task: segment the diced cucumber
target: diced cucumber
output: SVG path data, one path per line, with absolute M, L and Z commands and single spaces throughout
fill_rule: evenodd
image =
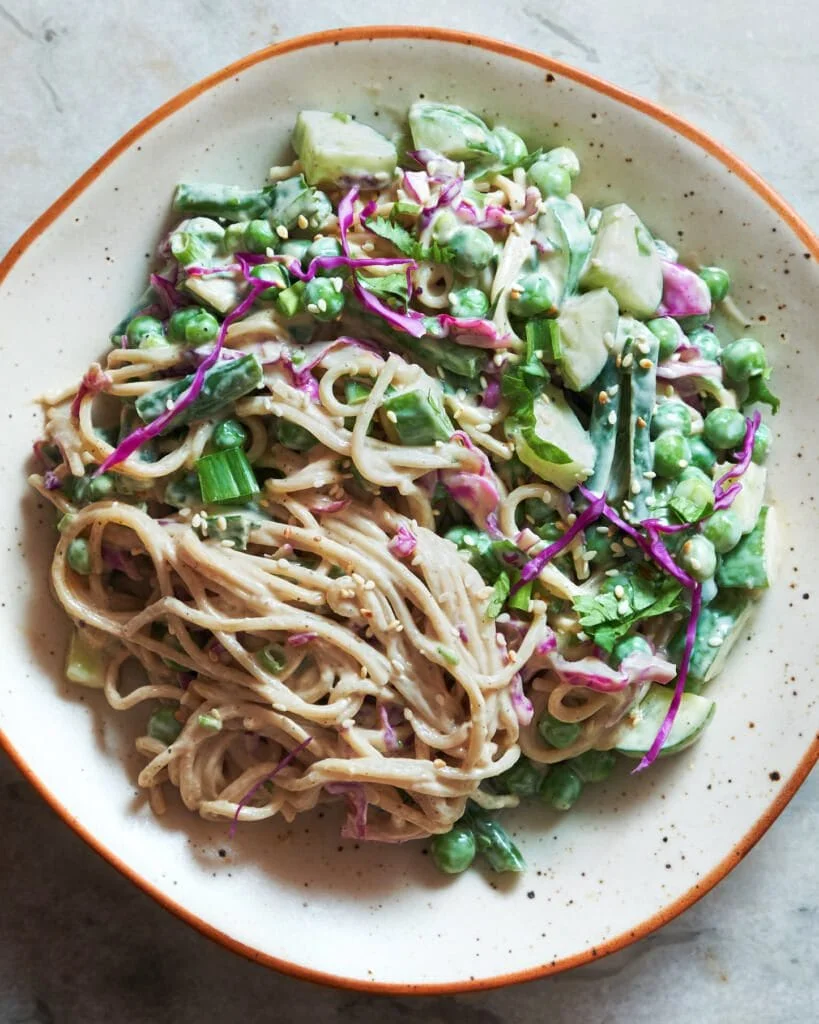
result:
M 753 602 L 747 594 L 724 591 L 702 609 L 699 620 L 685 689 L 696 694 L 721 671 L 733 646 L 742 634 L 754 607 Z M 677 660 L 682 656 L 686 629 L 683 624 L 670 645 L 670 654 Z
M 751 462 L 740 480 L 742 486 L 741 490 L 734 499 L 730 509 L 740 518 L 743 535 L 753 530 L 758 520 L 763 505 L 767 474 L 767 468 Z M 715 480 L 722 476 L 732 468 L 733 463 L 719 463 L 714 466 L 713 475 Z M 730 485 L 730 479 L 725 486 Z
M 603 211 L 588 262 L 581 278 L 581 287 L 588 289 L 607 287 L 614 296 L 622 310 L 642 319 L 654 316 L 662 298 L 663 282 L 661 260 L 650 234 L 638 216 L 630 207 L 622 203 L 606 207 Z
M 86 631 L 75 628 L 72 634 L 66 659 L 65 672 L 66 677 L 70 682 L 90 688 L 102 689 L 104 685 L 107 666 L 107 659 L 104 651 L 89 642 Z
M 397 164 L 397 153 L 394 144 L 374 129 L 345 114 L 308 110 L 299 113 L 292 136 L 292 144 L 302 163 L 305 179 L 312 185 L 333 185 L 341 187 L 356 185 L 366 188 L 381 188 L 391 180 Z
M 595 460 L 595 450 L 587 433 L 570 407 L 561 391 L 549 385 L 534 403 L 535 425 L 517 430 L 514 435 L 515 447 L 519 459 L 543 479 L 566 491 L 570 491 L 593 472 Z
M 411 105 L 408 117 L 413 143 L 416 149 L 427 149 L 453 160 L 467 161 L 502 156 L 502 147 L 484 122 L 473 113 L 459 106 L 417 101 Z
M 184 284 L 185 289 L 197 298 L 221 314 L 226 314 L 239 303 L 239 290 L 236 282 L 230 277 L 222 277 L 214 275 L 206 276 L 190 276 L 185 279 Z
M 616 732 L 614 748 L 625 756 L 639 758 L 648 753 L 666 716 L 673 697 L 673 687 L 652 684 L 642 701 L 626 718 Z M 672 727 L 660 751 L 660 757 L 676 754 L 691 746 L 701 735 L 713 717 L 716 706 L 714 701 L 694 693 L 686 692 L 683 696 Z
M 448 441 L 454 432 L 454 428 L 445 411 L 434 396 L 430 393 L 416 391 L 401 392 L 386 398 L 382 406 L 383 415 L 382 424 L 389 439 L 395 444 L 430 446 L 437 441 Z
M 581 271 L 592 247 L 592 234 L 582 214 L 574 204 L 564 199 L 552 197 L 546 200 L 546 208 L 537 221 L 537 234 L 543 237 L 552 250 L 541 260 L 541 267 L 552 279 L 555 285 L 555 293 L 558 298 L 576 292 Z
M 752 531 L 744 536 L 734 548 L 722 556 L 716 574 L 717 585 L 728 588 L 753 589 L 766 588 L 771 585 L 776 562 L 775 556 L 776 538 L 775 514 L 769 506 L 763 506 L 756 524 Z
M 614 344 L 618 321 L 618 303 L 607 289 L 598 289 L 584 294 L 567 298 L 563 303 L 557 320 L 560 342 L 560 367 L 566 386 L 575 391 L 581 391 L 588 387 L 600 374 Z

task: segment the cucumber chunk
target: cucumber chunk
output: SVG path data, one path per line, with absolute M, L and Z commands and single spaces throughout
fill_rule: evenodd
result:
M 623 203 L 606 207 L 603 211 L 587 265 L 581 279 L 581 286 L 586 289 L 605 287 L 614 295 L 622 311 L 644 319 L 654 315 L 661 301 L 663 288 L 662 263 L 650 234 L 634 211 Z
M 575 391 L 585 390 L 598 377 L 604 366 L 615 341 L 618 318 L 617 302 L 607 289 L 598 289 L 581 295 L 570 297 L 564 301 L 557 320 L 560 342 L 560 367 L 566 386 Z
M 66 678 L 73 683 L 95 689 L 103 689 L 107 665 L 107 659 L 103 651 L 90 643 L 85 632 L 75 627 L 72 634 L 66 660 L 65 671 Z
M 745 535 L 733 549 L 722 556 L 716 574 L 717 585 L 725 588 L 756 589 L 769 587 L 772 583 L 775 564 L 775 545 L 776 537 L 775 516 L 771 507 L 763 506 L 756 524 L 751 532 Z
M 740 520 L 743 534 L 750 533 L 754 528 L 758 520 L 763 505 L 767 474 L 766 468 L 751 462 L 740 480 L 742 486 L 741 490 L 735 498 L 731 507 Z M 714 480 L 718 479 L 732 468 L 733 463 L 722 463 L 715 465 L 713 470 Z M 728 480 L 725 486 L 729 486 L 732 481 Z
M 703 607 L 699 620 L 685 689 L 696 694 L 721 671 L 734 645 L 741 635 L 753 611 L 754 603 L 748 595 L 734 591 L 723 591 L 711 602 Z M 681 657 L 685 638 L 685 626 L 682 626 L 670 644 L 670 654 L 677 660 Z
M 410 108 L 408 117 L 413 143 L 416 149 L 427 149 L 453 160 L 472 161 L 489 157 L 499 158 L 502 154 L 502 147 L 484 122 L 473 113 L 459 106 L 417 101 Z
M 570 491 L 593 472 L 595 459 L 595 450 L 589 437 L 561 392 L 549 385 L 534 403 L 535 425 L 517 430 L 513 436 L 518 458 L 543 479 L 566 491 Z
M 309 110 L 299 113 L 292 136 L 293 147 L 301 161 L 305 178 L 310 185 L 333 185 L 341 187 L 356 185 L 365 188 L 381 188 L 391 180 L 397 166 L 397 152 L 393 143 L 374 129 L 345 114 Z
M 614 748 L 620 753 L 630 757 L 639 758 L 648 753 L 667 714 L 673 695 L 673 687 L 652 684 L 642 701 L 626 718 L 616 732 Z M 698 739 L 713 717 L 716 706 L 714 701 L 693 693 L 685 692 L 671 730 L 662 747 L 659 756 L 669 756 L 683 751 Z

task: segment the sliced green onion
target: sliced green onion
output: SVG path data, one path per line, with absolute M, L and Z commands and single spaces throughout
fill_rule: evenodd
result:
M 157 740 L 166 746 L 170 746 L 178 737 L 182 729 L 182 724 L 176 719 L 176 709 L 169 706 L 161 706 L 152 713 L 148 721 L 147 732 L 150 737 Z
M 211 714 L 200 714 L 198 717 L 198 724 L 203 728 L 213 731 L 220 731 L 222 728 L 222 722 L 221 718 L 215 712 Z
M 199 458 L 196 467 L 203 500 L 206 504 L 245 501 L 259 493 L 260 489 L 252 468 L 240 446 Z
M 454 666 L 458 664 L 460 660 L 459 656 L 457 654 L 447 647 L 439 644 L 436 649 L 441 658 L 449 664 L 449 665 Z
M 533 590 L 534 580 L 530 580 L 521 587 L 509 598 L 508 603 L 509 608 L 524 612 L 528 612 Z
M 273 674 L 278 674 L 285 666 L 287 661 L 285 652 L 283 647 L 279 644 L 271 643 L 266 646 L 257 652 L 255 656 L 258 663 L 267 671 Z
M 399 393 L 386 399 L 383 404 L 384 416 L 384 429 L 392 441 L 404 445 L 431 445 L 438 441 L 448 441 L 454 432 L 454 428 L 446 413 L 430 393 L 424 393 L 420 391 L 410 391 Z

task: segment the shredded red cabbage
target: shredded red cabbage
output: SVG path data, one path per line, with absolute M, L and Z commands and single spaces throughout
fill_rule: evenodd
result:
M 477 227 L 487 229 L 507 226 L 511 222 L 521 221 L 531 219 L 537 214 L 542 197 L 538 189 L 532 186 L 526 188 L 524 206 L 519 210 L 512 211 L 502 206 L 492 205 L 484 207 L 482 219 L 471 204 L 463 203 L 461 209 L 466 209 Z
M 291 633 L 288 637 L 286 642 L 288 646 L 298 647 L 307 644 L 316 639 L 318 635 L 314 632 L 306 632 Z
M 738 453 L 738 458 L 736 464 L 716 481 L 714 486 L 715 510 L 724 509 L 730 507 L 742 488 L 741 478 L 747 470 L 751 462 L 755 438 L 761 422 L 761 414 L 756 410 L 752 417 L 746 421 L 746 431 L 742 446 Z M 734 481 L 726 489 L 724 485 L 729 481 Z
M 464 624 L 460 623 L 456 627 L 460 641 L 465 645 L 469 645 L 469 635 L 467 630 Z
M 152 273 L 149 278 L 150 282 L 161 301 L 163 308 L 163 317 L 166 318 L 178 308 L 184 304 L 184 299 L 177 290 L 175 286 L 175 281 L 156 273 Z M 178 271 L 178 265 L 175 264 L 175 272 Z
M 334 500 L 323 498 L 309 506 L 310 511 L 317 514 L 331 514 L 342 510 L 349 505 L 351 499 L 343 498 Z
M 45 489 L 50 491 L 57 490 L 62 488 L 62 484 L 60 479 L 52 469 L 46 469 L 43 475 L 43 481 Z
M 662 260 L 663 292 L 661 303 L 657 311 L 657 315 L 678 318 L 692 316 L 709 315 L 711 308 L 711 296 L 705 281 L 690 269 L 678 263 Z
M 325 784 L 325 790 L 333 795 L 343 795 L 347 798 L 349 807 L 347 819 L 341 831 L 341 835 L 346 838 L 366 839 L 367 815 L 368 803 L 365 790 L 362 784 L 353 782 L 333 782 Z
M 410 198 L 423 206 L 429 201 L 430 195 L 429 180 L 427 174 L 422 171 L 404 171 L 402 184 L 405 191 Z
M 582 687 L 603 693 L 618 692 L 629 686 L 629 679 L 624 671 L 614 669 L 598 658 L 587 657 L 572 661 L 567 659 L 557 651 L 553 651 L 548 657 L 549 668 L 567 685 Z
M 400 744 L 396 733 L 389 719 L 388 708 L 382 704 L 378 706 L 378 712 L 383 734 L 385 746 L 388 751 L 394 752 L 400 748 Z
M 214 347 L 210 354 L 197 369 L 191 384 L 185 392 L 177 398 L 173 406 L 147 425 L 138 428 L 125 438 L 103 462 L 95 472 L 96 477 L 123 461 L 136 451 L 147 441 L 160 435 L 173 421 L 177 415 L 193 403 L 201 391 L 207 371 L 219 360 L 227 332 L 231 324 L 242 317 L 252 306 L 259 292 L 270 286 L 268 282 L 250 277 L 246 265 L 242 268 L 249 283 L 249 292 L 234 309 L 226 315 L 220 327 Z
M 569 546 L 576 536 L 588 527 L 594 524 L 604 512 L 606 506 L 605 495 L 597 497 L 581 487 L 581 490 L 588 499 L 590 503 L 586 509 L 577 516 L 575 520 L 561 537 L 537 554 L 526 563 L 521 571 L 520 579 L 513 585 L 511 593 L 515 593 L 526 583 L 536 578 L 547 564 Z
M 410 558 L 414 554 L 417 543 L 417 538 L 407 526 L 400 524 L 396 533 L 387 545 L 390 552 L 397 557 L 402 558 Z
M 70 415 L 76 420 L 79 416 L 80 408 L 83 398 L 90 394 L 96 394 L 106 389 L 112 382 L 111 376 L 101 369 L 99 363 L 93 363 L 84 375 L 70 408 Z
M 546 655 L 555 650 L 557 646 L 557 639 L 556 635 L 553 631 L 549 630 L 549 634 L 535 647 L 535 653 L 542 656 Z
M 238 803 L 229 830 L 229 839 L 234 837 L 237 826 L 240 812 L 264 784 L 270 781 L 282 770 L 290 764 L 311 741 L 313 737 L 309 736 L 286 754 L 271 772 L 259 779 L 241 799 Z
M 441 338 L 451 336 L 451 340 L 460 344 L 489 349 L 505 348 L 509 339 L 509 335 L 500 335 L 495 324 L 490 320 L 479 318 L 461 318 L 455 317 L 450 314 L 439 314 L 433 318 L 440 326 L 442 330 Z
M 141 581 L 143 577 L 137 568 L 133 557 L 119 548 L 103 544 L 101 550 L 103 561 L 108 568 L 122 572 L 125 575 L 130 579 L 136 581 Z
M 711 378 L 721 383 L 723 379 L 723 372 L 720 363 L 700 358 L 676 361 L 667 361 L 657 364 L 657 378 L 661 380 L 675 381 L 687 378 Z
M 667 683 L 674 679 L 677 673 L 676 665 L 657 655 L 637 651 L 623 658 L 619 669 L 626 674 L 631 685 L 638 685 L 648 682 Z
M 452 498 L 465 509 L 476 524 L 482 529 L 487 530 L 488 517 L 495 514 L 500 502 L 500 491 L 496 477 L 486 454 L 476 446 L 465 432 L 460 430 L 453 433 L 451 440 L 459 442 L 476 457 L 478 463 L 477 470 L 449 469 L 439 471 L 439 478 Z
M 518 672 L 511 681 L 509 689 L 510 699 L 520 725 L 525 726 L 530 724 L 534 716 L 534 707 L 531 701 L 525 694 L 521 675 Z
M 493 409 L 497 408 L 501 399 L 501 388 L 500 383 L 497 378 L 489 378 L 482 397 L 482 403 L 486 408 Z

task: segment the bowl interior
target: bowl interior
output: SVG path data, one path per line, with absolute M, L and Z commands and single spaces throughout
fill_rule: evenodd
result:
M 363 985 L 463 987 L 601 953 L 700 887 L 704 890 L 796 773 L 819 724 L 809 684 L 819 651 L 811 620 L 819 552 L 814 502 L 818 445 L 811 411 L 817 391 L 812 305 L 819 274 L 802 241 L 743 179 L 673 128 L 559 71 L 454 39 L 373 38 L 362 36 L 286 50 L 229 75 L 143 132 L 41 232 L 13 266 L 0 291 L 6 484 L 0 497 L 7 542 L 0 551 L 2 727 L 9 743 L 68 816 L 136 877 L 204 926 L 285 967 Z M 51 513 L 27 490 L 22 471 L 40 424 L 36 395 L 75 380 L 104 349 L 108 331 L 139 291 L 178 179 L 260 183 L 271 164 L 285 160 L 294 116 L 301 107 L 348 111 L 387 132 L 401 127 L 408 104 L 418 96 L 456 102 L 523 133 L 532 146 L 566 144 L 576 149 L 583 165 L 579 191 L 586 204 L 628 200 L 656 233 L 680 249 L 729 268 L 737 304 L 770 353 L 784 406 L 776 421 L 770 487 L 783 527 L 780 576 L 713 691 L 719 700 L 716 719 L 697 748 L 634 778 L 624 769 L 607 784 L 589 789 L 578 807 L 565 817 L 535 808 L 506 816 L 531 867 L 519 880 L 473 872 L 452 881 L 438 876 L 420 844 L 397 847 L 366 846 L 338 839 L 340 815 L 329 812 L 287 823 L 246 826 L 229 842 L 226 827 L 199 820 L 175 806 L 158 822 L 134 784 L 139 762 L 132 750 L 144 711 L 115 716 L 100 695 L 67 687 L 61 677 L 65 624 L 48 593 L 47 572 L 53 541 Z

